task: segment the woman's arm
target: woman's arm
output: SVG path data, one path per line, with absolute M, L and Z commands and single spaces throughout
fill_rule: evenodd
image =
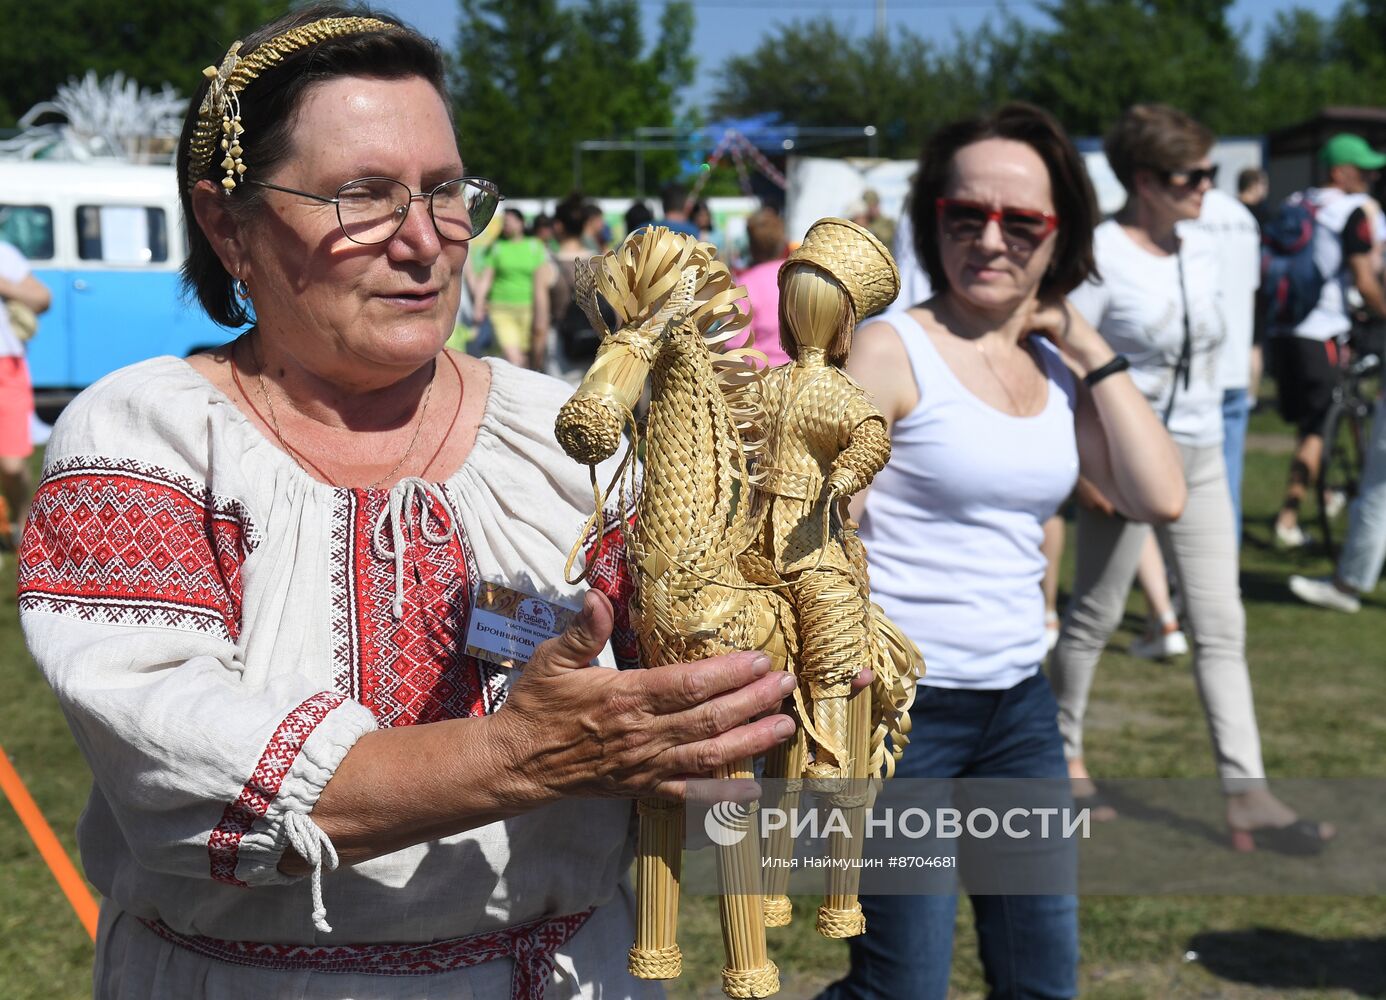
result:
M 489 306 L 489 297 L 495 276 L 494 266 L 490 262 L 488 253 L 487 260 L 480 274 L 476 276 L 473 295 L 474 301 L 474 321 L 478 325 L 485 320 Z
M 533 280 L 532 324 L 531 339 L 530 365 L 533 370 L 544 371 L 547 353 L 551 321 L 550 309 L 552 288 L 556 278 L 555 265 L 552 260 L 545 260 L 535 272 Z
M 1115 353 L 1098 332 L 1072 304 L 1065 300 L 1037 307 L 1030 327 L 1056 343 L 1077 379 L 1076 432 L 1082 475 L 1124 515 L 1136 521 L 1158 523 L 1173 520 L 1181 514 L 1187 494 L 1178 448 L 1126 371 L 1107 376 L 1090 389 L 1081 378 L 1115 358 Z
M 684 796 L 687 777 L 710 775 L 718 765 L 767 751 L 792 736 L 794 724 L 786 714 L 755 718 L 780 706 L 793 680 L 781 671 L 769 675 L 769 658 L 743 652 L 654 670 L 619 671 L 590 667 L 612 631 L 613 611 L 605 596 L 589 591 L 580 615 L 564 634 L 543 644 L 516 680 L 503 707 L 492 716 L 375 731 L 360 737 L 324 788 L 311 815 L 348 865 L 512 816 L 565 797 Z M 287 875 L 307 872 L 307 864 L 289 852 L 279 866 Z
M 51 304 L 51 294 L 48 288 L 31 274 L 17 281 L 0 278 L 0 297 L 19 302 L 27 306 L 37 315 L 47 311 Z
M 868 323 L 854 334 L 852 349 L 844 370 L 866 391 L 868 398 L 883 417 L 887 437 L 895 421 L 906 415 L 918 404 L 919 394 L 907 352 L 894 327 L 888 323 Z M 850 516 L 857 521 L 861 520 L 868 490 L 863 488 L 853 496 L 848 506 Z

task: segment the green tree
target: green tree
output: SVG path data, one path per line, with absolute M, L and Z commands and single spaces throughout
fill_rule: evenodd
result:
M 668 2 L 662 12 L 658 37 L 647 52 L 637 0 L 587 0 L 564 6 L 555 0 L 460 0 L 461 20 L 454 71 L 454 94 L 463 155 L 469 170 L 495 177 L 508 194 L 556 196 L 571 187 L 575 143 L 582 140 L 633 136 L 635 128 L 674 126 L 677 93 L 691 82 L 695 63 L 690 53 L 694 14 L 688 2 Z M 632 152 L 583 155 L 583 186 L 589 194 L 631 191 L 635 177 Z M 667 153 L 648 156 L 650 176 L 673 173 L 677 157 Z
M 1056 0 L 1041 6 L 1053 22 L 1053 29 L 1038 31 L 1021 84 L 1023 96 L 1052 111 L 1074 134 L 1100 135 L 1124 108 L 1137 102 L 1158 101 L 1176 106 L 1220 132 L 1239 131 L 1244 115 L 1249 64 L 1239 40 L 1226 21 L 1231 0 Z
M 1386 0 L 1350 0 L 1333 17 L 1322 17 L 1304 8 L 1278 13 L 1267 32 L 1265 46 L 1257 71 L 1250 110 L 1257 130 L 1277 128 L 1304 120 L 1328 105 L 1366 105 L 1379 102 L 1386 86 Z
M 219 62 L 231 43 L 250 29 L 288 10 L 289 0 L 227 0 L 195 7 L 172 0 L 122 0 L 118 4 L 97 0 L 52 0 L 38 7 L 24 0 L 0 0 L 0 22 L 8 27 L 0 36 L 0 127 L 11 127 L 32 105 L 53 97 L 59 85 L 92 69 L 104 77 L 118 70 L 145 86 L 158 89 L 166 82 L 188 95 L 199 82 L 202 66 Z
M 852 36 L 827 17 L 784 24 L 749 54 L 728 59 L 721 68 L 714 103 L 714 113 L 737 116 L 776 111 L 785 122 L 803 126 L 875 125 L 880 131 L 878 145 L 881 156 L 910 157 L 917 153 L 922 137 L 942 122 L 974 111 L 1005 93 L 1006 57 L 1012 58 L 1027 45 L 1025 28 L 1011 20 L 1003 22 L 1003 32 L 988 28 L 971 37 L 959 36 L 947 52 L 907 29 L 886 38 Z M 860 140 L 822 146 L 825 153 L 862 155 L 866 150 Z

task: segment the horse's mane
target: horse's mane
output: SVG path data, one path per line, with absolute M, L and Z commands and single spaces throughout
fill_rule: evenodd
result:
M 690 268 L 695 274 L 693 305 L 689 315 L 708 349 L 716 381 L 738 430 L 746 462 L 752 465 L 764 444 L 766 423 L 763 406 L 762 373 L 765 356 L 751 348 L 750 315 L 735 304 L 746 296 L 745 288 L 736 285 L 726 264 L 718 258 L 714 247 L 691 236 L 660 227 L 648 227 L 627 238 L 619 247 L 591 260 L 585 268 L 579 268 L 575 292 L 593 327 L 605 336 L 608 332 L 595 300 L 597 294 L 607 301 L 616 315 L 618 328 L 643 325 L 655 319 Z M 745 340 L 736 348 L 730 343 L 745 329 Z

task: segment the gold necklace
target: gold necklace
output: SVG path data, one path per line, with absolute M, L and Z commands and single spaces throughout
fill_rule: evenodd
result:
M 979 342 L 974 341 L 974 345 L 983 358 L 986 365 L 996 381 L 1000 385 L 1010 401 L 1015 411 L 1014 415 L 1022 417 L 1027 415 L 1029 409 L 1022 406 L 1019 401 L 1006 382 L 999 374 L 995 368 L 989 353 L 985 350 Z
M 983 358 L 985 364 L 993 378 L 1001 387 L 1011 403 L 1015 412 L 1014 416 L 1023 417 L 1027 415 L 1028 409 L 1021 406 L 1019 400 L 995 368 L 990 355 L 985 349 L 980 341 L 980 336 L 976 339 L 964 335 L 960 332 L 958 335 L 969 341 Z M 946 299 L 940 301 L 939 305 L 947 308 L 951 324 L 945 323 L 945 329 L 965 329 L 965 325 L 957 322 L 951 302 Z
M 281 432 L 272 400 L 263 377 L 265 366 L 252 344 L 252 354 L 255 358 L 257 383 L 267 406 L 270 425 L 282 448 L 301 465 L 314 472 L 333 486 L 339 485 L 305 454 L 288 443 Z M 425 419 L 432 388 L 436 379 L 437 365 L 435 360 L 433 373 L 425 390 L 414 432 L 406 449 L 394 467 L 385 475 L 368 485 L 366 489 L 376 489 L 394 478 L 412 454 L 420 435 Z

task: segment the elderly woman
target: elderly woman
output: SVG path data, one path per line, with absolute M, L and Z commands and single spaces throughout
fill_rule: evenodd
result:
M 1218 363 L 1225 332 L 1219 293 L 1217 247 L 1207 234 L 1178 224 L 1195 220 L 1218 170 L 1209 157 L 1215 137 L 1207 128 L 1175 108 L 1152 104 L 1131 106 L 1115 123 L 1105 140 L 1106 155 L 1129 197 L 1119 214 L 1097 227 L 1092 239 L 1103 282 L 1089 281 L 1073 292 L 1072 301 L 1112 347 L 1130 360 L 1133 379 L 1178 445 L 1189 498 L 1181 517 L 1153 529 L 1185 595 L 1185 612 L 1193 643 L 1193 670 L 1213 744 L 1214 757 L 1226 798 L 1226 817 L 1233 846 L 1241 851 L 1263 846 L 1290 853 L 1315 853 L 1333 833 L 1332 827 L 1300 818 L 1268 790 L 1245 650 L 1245 616 L 1239 592 L 1237 534 L 1223 451 L 1222 391 Z M 1076 793 L 1095 806 L 1101 803 L 1084 763 L 1083 724 L 1090 686 L 1101 654 L 1124 614 L 1127 594 L 1151 528 L 1127 517 L 1097 489 L 1079 508 L 1074 592 L 1051 665 L 1066 753 Z
M 179 148 L 179 174 L 190 237 L 187 281 L 213 319 L 251 328 L 223 349 L 190 359 L 158 358 L 110 375 L 70 406 L 53 437 L 25 540 L 19 605 L 29 647 L 54 688 L 95 777 L 79 836 L 86 872 L 103 896 L 95 973 L 97 997 L 604 997 L 658 994 L 626 974 L 630 796 L 683 793 L 683 778 L 782 743 L 793 722 L 773 713 L 785 694 L 765 658 L 745 653 L 654 671 L 614 671 L 607 643 L 626 596 L 610 519 L 595 573 L 614 601 L 563 583 L 564 559 L 592 510 L 585 472 L 560 453 L 551 428 L 567 388 L 541 375 L 446 352 L 468 240 L 496 210 L 496 186 L 466 175 L 449 114 L 442 58 L 433 44 L 388 18 L 317 7 L 297 11 L 238 42 L 194 98 Z M 617 630 L 616 659 L 631 652 Z

